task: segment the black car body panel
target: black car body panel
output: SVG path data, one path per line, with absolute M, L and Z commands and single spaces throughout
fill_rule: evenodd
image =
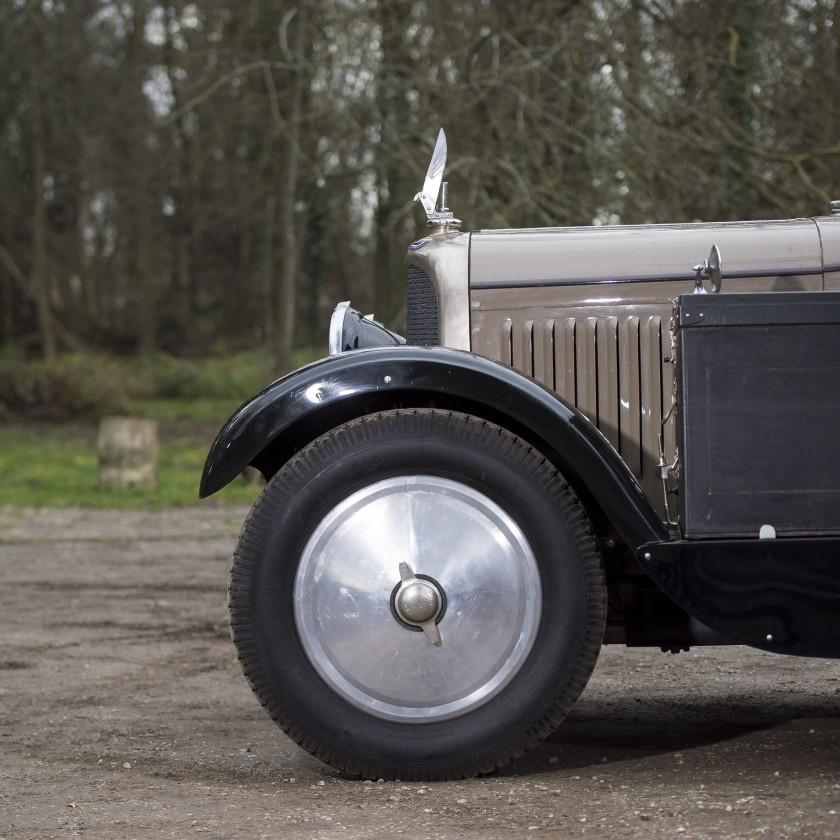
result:
M 840 623 L 836 620 L 840 603 L 840 576 L 838 570 L 840 538 L 827 537 L 750 540 L 699 540 L 652 544 L 638 549 L 639 560 L 665 592 L 692 617 L 733 641 L 778 653 L 831 658 L 840 656 Z

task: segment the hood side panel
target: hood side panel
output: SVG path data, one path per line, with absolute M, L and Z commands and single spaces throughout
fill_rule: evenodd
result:
M 606 228 L 578 228 L 473 233 L 470 265 L 471 351 L 496 359 L 533 376 L 574 405 L 597 426 L 629 466 L 660 516 L 665 514 L 662 483 L 658 468 L 661 434 L 668 464 L 676 458 L 676 428 L 673 414 L 662 427 L 676 390 L 670 324 L 676 298 L 694 289 L 693 266 L 706 259 L 713 244 L 720 248 L 723 268 L 723 292 L 810 291 L 823 289 L 823 264 L 817 225 L 811 220 Z M 840 270 L 840 224 L 835 229 Z

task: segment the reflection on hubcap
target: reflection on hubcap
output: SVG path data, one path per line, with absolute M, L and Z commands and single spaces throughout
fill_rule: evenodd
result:
M 520 668 L 532 646 L 540 616 L 541 588 L 534 553 L 516 522 L 490 498 L 465 484 L 439 477 L 418 475 L 385 479 L 352 494 L 327 514 L 304 547 L 295 581 L 294 606 L 297 629 L 307 656 L 330 688 L 353 704 L 383 718 L 407 721 L 437 720 L 460 714 L 483 703 L 499 692 Z

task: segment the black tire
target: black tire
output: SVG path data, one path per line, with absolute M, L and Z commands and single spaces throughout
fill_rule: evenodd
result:
M 260 702 L 281 728 L 310 753 L 348 773 L 374 779 L 433 780 L 461 778 L 493 771 L 537 744 L 559 724 L 586 685 L 599 653 L 605 621 L 605 583 L 601 560 L 585 513 L 567 482 L 546 458 L 517 436 L 477 417 L 432 409 L 386 411 L 348 422 L 305 447 L 270 481 L 245 521 L 234 556 L 228 595 L 232 633 L 242 668 Z M 418 578 L 406 578 L 409 595 L 436 593 L 442 647 L 432 647 L 434 616 L 424 615 L 429 637 L 396 609 L 402 560 L 408 561 Z

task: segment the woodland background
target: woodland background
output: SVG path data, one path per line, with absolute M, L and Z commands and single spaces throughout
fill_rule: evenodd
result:
M 468 228 L 771 218 L 823 214 L 840 189 L 840 0 L 209 0 L 199 3 L 146 0 L 0 0 L 0 352 L 7 361 L 40 358 L 57 365 L 66 352 L 92 351 L 117 356 L 198 358 L 258 350 L 278 373 L 293 366 L 295 347 L 324 347 L 329 313 L 344 298 L 399 330 L 404 314 L 403 258 L 407 244 L 425 231 L 425 216 L 412 199 L 421 184 L 439 126 L 449 139 L 450 204 Z

